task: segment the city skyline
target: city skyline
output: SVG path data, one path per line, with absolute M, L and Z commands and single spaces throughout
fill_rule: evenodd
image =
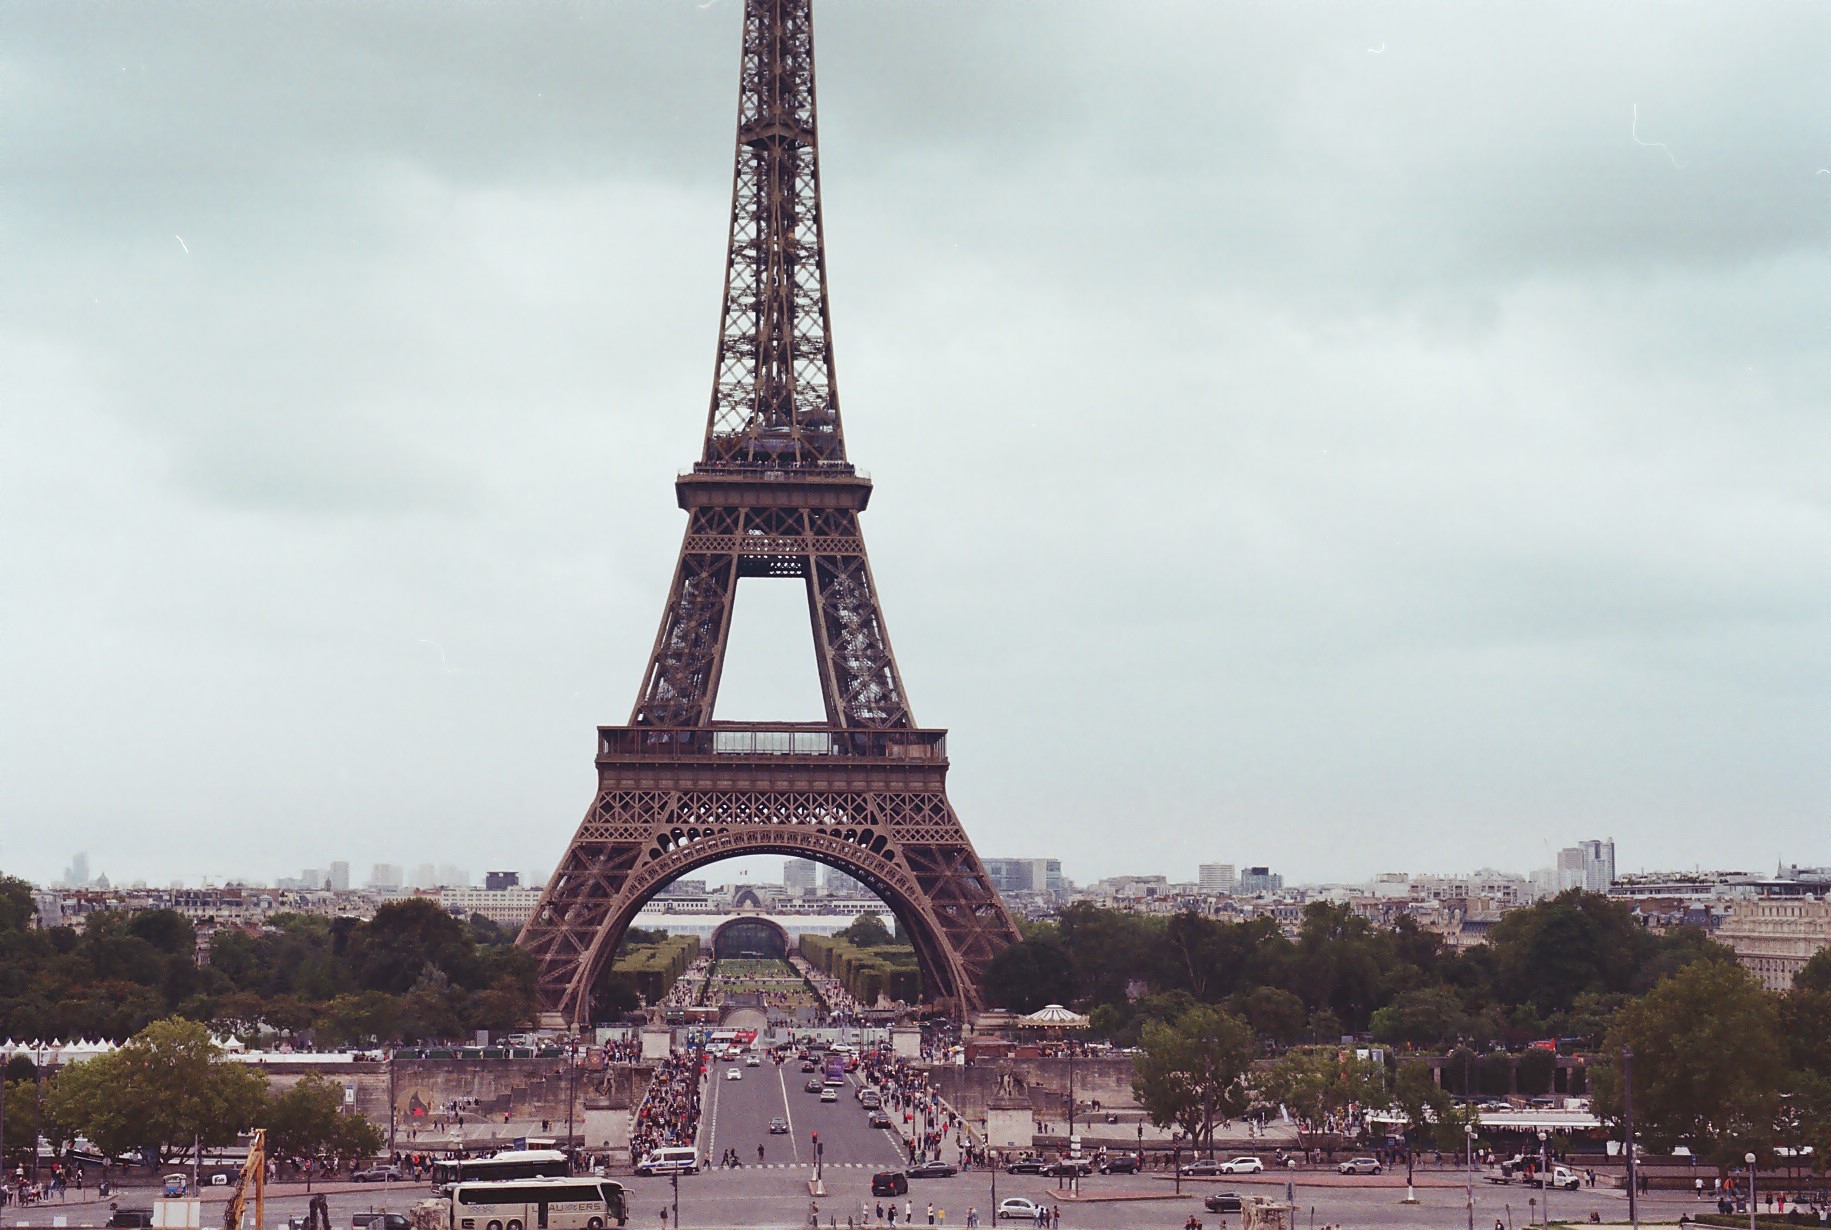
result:
M 1697 873 L 1761 876 L 1769 874 L 1764 866 L 1689 867 L 1663 863 L 1618 869 L 1613 839 L 1583 839 L 1559 850 L 1542 866 L 1509 869 L 1485 863 L 1465 868 L 1414 868 L 1382 867 L 1356 879 L 1308 877 L 1289 868 L 1244 863 L 1201 863 L 1169 870 L 1110 869 L 1098 875 L 1072 876 L 1064 868 L 1057 874 L 1080 888 L 1110 879 L 1161 877 L 1172 884 L 1193 884 L 1204 890 L 1220 889 L 1224 870 L 1226 884 L 1246 894 L 1263 889 L 1266 875 L 1278 886 L 1294 889 L 1373 884 L 1393 874 L 1416 878 L 1462 878 L 1492 873 L 1528 881 L 1545 876 L 1552 892 L 1575 886 L 1600 893 L 1621 876 Z M 413 875 L 402 873 L 408 863 L 375 863 L 366 877 L 351 878 L 349 860 L 333 860 L 326 868 L 254 876 L 225 872 L 182 881 L 187 887 L 205 884 L 268 887 L 331 885 L 340 889 L 386 887 L 375 874 L 386 868 L 397 874 L 396 888 L 480 887 L 504 877 L 522 887 L 540 887 L 550 872 L 537 868 L 495 868 L 475 873 L 452 864 L 417 861 Z M 693 878 L 713 889 L 733 889 L 748 884 L 767 884 L 828 894 L 863 887 L 829 866 L 802 859 L 750 856 L 708 865 Z M 1060 859 L 984 855 L 984 860 L 1002 892 L 1015 887 L 1000 881 L 1006 864 L 1048 864 L 1060 868 Z M 133 875 L 117 878 L 98 865 L 95 874 L 116 888 L 136 884 L 160 888 L 174 881 Z M 71 885 L 71 870 L 89 865 L 85 851 L 73 854 L 63 876 L 34 881 L 44 885 Z M 1829 860 L 1789 858 L 1776 866 L 1811 867 Z M 810 871 L 791 874 L 791 865 L 806 863 Z M 1258 883 L 1247 886 L 1254 873 L 1260 873 Z M 1031 884 L 1016 889 L 1030 892 Z
M 1831 560 L 1822 351 L 1825 82 L 1816 9 L 1663 13 L 1657 56 L 1632 10 L 1156 7 L 822 7 L 823 184 L 848 452 L 879 484 L 868 516 L 874 566 L 918 720 L 951 729 L 949 796 L 982 855 L 1058 857 L 1072 879 L 1228 859 L 1326 883 L 1407 867 L 1541 867 L 1570 841 L 1612 832 L 1631 866 L 1823 863 Z M 14 263 L 0 293 L 14 428 L 0 466 L 0 512 L 12 535 L 0 868 L 45 881 L 66 867 L 42 835 L 81 834 L 96 870 L 159 882 L 266 866 L 319 867 L 331 849 L 362 873 L 436 837 L 435 863 L 552 866 L 590 796 L 595 727 L 628 714 L 683 524 L 666 487 L 696 452 L 710 383 L 729 172 L 736 7 L 282 10 L 22 4 L 8 12 L 22 104 L 3 115 Z M 803 594 L 760 583 L 740 599 L 719 717 L 818 715 Z

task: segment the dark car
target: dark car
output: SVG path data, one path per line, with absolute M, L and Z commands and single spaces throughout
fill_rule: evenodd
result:
M 142 1230 L 153 1225 L 153 1211 L 149 1208 L 124 1208 L 113 1211 L 106 1226 L 120 1230 Z
M 770 1134 L 787 1134 L 790 1129 L 789 1125 L 786 1119 L 781 1117 L 775 1117 L 771 1119 L 768 1130 Z
M 873 1175 L 871 1183 L 871 1192 L 873 1196 L 894 1196 L 906 1194 L 909 1190 L 908 1177 L 902 1172 L 881 1172 Z
M 932 1178 L 951 1177 L 959 1173 L 957 1167 L 937 1160 L 922 1162 L 908 1168 L 906 1175 L 910 1178 Z
M 1128 1155 L 1122 1156 L 1110 1156 L 1099 1167 L 1102 1173 L 1111 1174 L 1135 1174 L 1138 1170 L 1138 1162 L 1135 1157 Z
M 1038 1158 L 1026 1157 L 1009 1162 L 1006 1166 L 1007 1173 L 1016 1174 L 1043 1174 L 1047 1164 Z
M 1183 1176 L 1216 1176 L 1223 1173 L 1218 1162 L 1203 1160 L 1182 1165 L 1180 1172 Z
M 1234 1192 L 1215 1192 L 1204 1197 L 1203 1204 L 1207 1211 L 1215 1213 L 1239 1213 L 1243 1211 L 1243 1201 L 1241 1196 Z
M 1077 1178 L 1084 1177 L 1092 1173 L 1093 1169 L 1092 1163 L 1084 1159 L 1064 1159 L 1048 1167 L 1043 1173 L 1051 1177 L 1060 1178 Z
M 351 1175 L 351 1180 L 355 1182 L 399 1182 L 402 1178 L 402 1172 L 396 1167 L 390 1165 L 373 1167 L 355 1172 Z
M 811 1073 L 816 1071 L 816 1065 L 810 1060 L 806 1060 L 801 1063 L 800 1067 L 800 1071 L 804 1073 Z
M 818 1079 L 814 1079 L 807 1081 L 804 1085 L 804 1092 L 819 1094 L 825 1087 L 823 1082 Z
M 405 1214 L 364 1211 L 353 1214 L 351 1222 L 352 1230 L 411 1230 L 411 1221 Z
M 880 1109 L 875 1109 L 870 1112 L 868 1119 L 870 1127 L 883 1129 L 892 1127 L 892 1121 L 888 1115 Z

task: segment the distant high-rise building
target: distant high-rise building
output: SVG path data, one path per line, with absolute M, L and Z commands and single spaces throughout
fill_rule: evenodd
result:
M 1283 886 L 1282 875 L 1271 872 L 1267 866 L 1246 867 L 1238 876 L 1238 892 L 1242 895 L 1249 896 L 1281 890 Z
M 1606 894 L 1615 877 L 1614 842 L 1610 839 L 1582 841 L 1558 852 L 1554 872 L 1555 891 L 1560 892 L 1575 888 L 1589 892 Z
M 1212 863 L 1200 865 L 1198 871 L 1200 891 L 1205 894 L 1230 894 L 1234 892 L 1237 885 L 1235 865 Z
M 91 879 L 88 857 L 85 851 L 74 855 L 71 863 L 65 874 L 65 882 L 72 887 L 80 888 L 89 886 Z
M 1031 893 L 1053 895 L 1063 892 L 1066 886 L 1058 859 L 984 859 L 984 865 L 995 888 L 1001 893 Z
M 469 887 L 469 875 L 466 869 L 447 864 L 440 864 L 438 875 L 440 885 L 448 887 Z
M 322 869 L 314 868 L 306 868 L 301 871 L 300 881 L 303 887 L 309 890 L 320 890 L 326 887 L 327 875 Z
M 485 883 L 484 887 L 486 891 L 500 891 L 519 886 L 521 882 L 520 873 L 515 871 L 491 871 L 485 873 Z
M 404 884 L 400 865 L 383 863 L 373 865 L 369 881 L 369 887 L 381 890 L 398 890 Z
M 806 896 L 815 892 L 819 865 L 811 860 L 796 858 L 789 858 L 784 863 L 783 881 L 785 889 L 790 896 Z
M 415 886 L 423 889 L 440 887 L 443 882 L 439 877 L 437 869 L 432 863 L 422 863 L 417 869 L 414 879 Z
M 869 895 L 863 884 L 851 875 L 830 866 L 822 866 L 821 871 L 822 893 L 827 896 L 844 897 L 855 897 Z
M 335 891 L 342 892 L 348 891 L 350 887 L 350 871 L 348 862 L 339 860 L 330 863 L 327 879 L 329 888 Z

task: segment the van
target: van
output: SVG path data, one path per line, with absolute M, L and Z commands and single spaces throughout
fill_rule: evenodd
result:
M 695 1148 L 682 1146 L 656 1148 L 645 1156 L 636 1167 L 636 1174 L 644 1176 L 674 1173 L 696 1174 L 699 1168 L 699 1158 Z
M 906 1194 L 909 1190 L 907 1174 L 900 1171 L 874 1173 L 871 1183 L 871 1192 L 873 1196 L 894 1196 Z

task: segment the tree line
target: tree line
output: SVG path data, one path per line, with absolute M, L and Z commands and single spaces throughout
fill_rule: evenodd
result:
M 270 1156 L 296 1163 L 312 1160 L 336 1165 L 376 1156 L 386 1142 L 381 1129 L 345 1107 L 343 1086 L 320 1075 L 308 1075 L 282 1092 L 271 1091 L 266 1074 L 256 1067 L 228 1061 L 213 1042 L 207 1027 L 197 1021 L 169 1018 L 153 1022 L 114 1051 L 60 1068 L 47 1082 L 9 1063 L 5 1085 L 5 1156 L 30 1156 L 34 1133 L 44 1136 L 61 1155 L 79 1137 L 108 1160 L 134 1157 L 151 1166 L 189 1154 L 197 1145 L 206 1150 L 234 1146 L 249 1129 L 265 1127 Z
M 1551 1092 L 1558 1053 L 1577 1056 L 1567 1092 L 1589 1092 L 1597 1115 L 1618 1128 L 1624 1114 L 1624 1054 L 1631 1053 L 1637 1139 L 1659 1152 L 1685 1145 L 1699 1158 L 1731 1166 L 1750 1150 L 1770 1162 L 1782 1148 L 1811 1145 L 1820 1170 L 1831 1156 L 1831 949 L 1814 956 L 1784 995 L 1771 993 L 1724 948 L 1693 927 L 1655 933 L 1639 926 L 1624 903 L 1575 890 L 1504 916 L 1483 944 L 1458 953 L 1408 919 L 1382 930 L 1338 903 L 1311 902 L 1292 937 L 1269 918 L 1233 923 L 1186 914 L 1162 919 L 1073 905 L 995 959 L 986 983 L 996 1002 L 1022 1012 L 1056 1001 L 1088 1011 L 1092 1035 L 1139 1049 L 1135 1093 L 1160 1126 L 1178 1126 L 1196 1144 L 1211 1140 L 1216 1123 L 1245 1114 L 1289 1111 L 1306 1137 L 1348 1139 L 1370 1130 L 1361 1111 L 1395 1108 L 1412 1143 L 1461 1149 L 1473 1100 L 1517 1089 L 1524 1094 Z M 1421 1055 L 1448 1055 L 1440 1079 Z M 1387 1043 L 1381 1061 L 1367 1042 Z
M 72 927 L 36 929 L 30 884 L 0 875 L 0 1036 L 21 1040 L 127 1039 L 155 1021 L 172 1015 L 205 1024 L 219 1034 L 249 1041 L 274 1034 L 326 1048 L 453 1038 L 477 1029 L 508 1031 L 531 1019 L 535 1010 L 533 964 L 509 933 L 478 916 L 464 923 L 423 898 L 386 903 L 368 920 L 293 914 L 273 915 L 257 933 L 226 925 L 210 935 L 206 961 L 199 963 L 197 928 L 172 909 L 89 914 L 80 932 Z
M 995 1003 L 1024 1013 L 1054 1001 L 1091 1013 L 1095 1034 L 1135 1046 L 1147 1021 L 1172 1019 L 1194 1004 L 1225 1005 L 1270 1043 L 1331 1042 L 1355 1034 L 1400 1047 L 1439 1048 L 1465 1042 L 1481 1050 L 1558 1036 L 1598 1045 L 1620 1009 L 1670 974 L 1699 960 L 1729 961 L 1729 951 L 1692 926 L 1655 934 L 1637 923 L 1624 903 L 1576 890 L 1504 915 L 1484 943 L 1459 953 L 1407 916 L 1382 929 L 1338 902 L 1311 902 L 1291 937 L 1269 916 L 1233 923 L 1189 913 L 1166 917 L 1131 914 L 1075 903 L 1048 922 L 1025 925 L 1025 938 L 993 960 L 986 982 Z

